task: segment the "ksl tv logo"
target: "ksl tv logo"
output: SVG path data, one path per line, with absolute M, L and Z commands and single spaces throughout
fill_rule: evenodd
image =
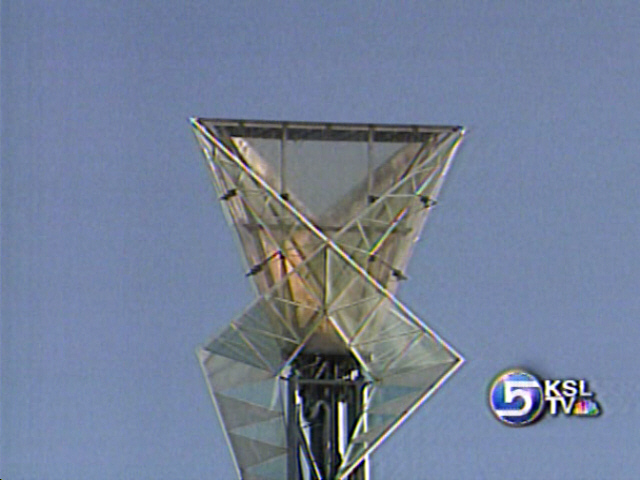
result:
M 516 369 L 507 371 L 499 375 L 492 384 L 489 391 L 489 404 L 492 411 L 498 420 L 508 425 L 515 426 L 530 425 L 540 418 L 546 412 L 555 417 L 560 413 L 568 416 L 594 417 L 600 415 L 600 407 L 594 398 L 595 394 L 589 390 L 587 381 L 583 379 L 547 380 L 540 381 L 532 374 L 523 370 Z

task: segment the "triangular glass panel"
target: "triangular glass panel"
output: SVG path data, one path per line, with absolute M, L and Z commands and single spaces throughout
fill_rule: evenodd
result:
M 286 444 L 285 426 L 283 418 L 275 418 L 264 422 L 255 423 L 234 429 L 232 433 L 238 435 L 264 443 L 275 446 L 285 448 Z
M 366 344 L 377 341 L 382 338 L 395 338 L 409 335 L 418 336 L 423 330 L 417 325 L 411 321 L 401 312 L 396 307 L 389 298 L 385 298 L 380 303 L 376 310 L 369 315 L 366 320 L 360 327 L 352 340 L 352 344 Z
M 374 284 L 343 259 L 333 252 L 330 252 L 331 263 L 330 267 L 339 273 L 331 277 L 338 277 L 332 283 L 331 295 L 327 295 L 327 303 L 326 308 L 330 314 L 342 309 L 366 302 L 371 299 L 378 299 L 384 296 Z
M 297 347 L 311 319 L 317 316 L 317 310 L 311 307 L 303 306 L 296 304 L 302 294 L 300 283 L 293 283 L 296 278 L 295 274 L 289 277 L 292 281 L 292 288 L 298 287 L 292 300 L 288 303 L 260 298 L 243 314 L 234 323 L 236 334 L 229 333 L 216 339 L 212 344 L 218 349 L 218 353 L 222 353 L 220 345 L 232 348 L 237 344 L 242 347 L 242 343 L 238 344 L 238 337 L 249 346 L 255 357 L 259 359 L 275 373 L 280 369 L 283 363 Z M 242 354 L 236 354 L 236 359 L 244 359 L 246 352 L 241 350 Z M 227 357 L 231 355 L 227 348 L 224 352 Z
M 387 368 L 389 374 L 410 370 L 427 368 L 438 365 L 448 365 L 457 360 L 457 356 L 444 345 L 431 336 L 423 333 L 416 341 L 411 342 L 403 352 L 401 356 L 397 357 Z
M 306 261 L 325 241 L 314 232 L 305 224 L 299 223 L 294 226 L 284 244 L 284 248 L 283 253 L 292 258 L 292 263 L 295 267 L 300 263 Z
M 246 475 L 243 480 L 283 480 L 284 476 L 284 472 L 286 472 L 287 464 L 287 457 L 283 455 L 261 463 L 252 467 L 246 469 Z
M 224 395 L 228 397 L 237 399 L 275 411 L 283 411 L 283 400 L 281 396 L 279 381 L 282 381 L 277 377 L 272 377 L 267 380 L 247 383 L 241 385 L 224 391 Z
M 353 250 L 365 252 L 369 252 L 372 244 L 361 224 L 356 219 L 352 225 L 338 233 L 337 231 L 332 238 L 349 254 Z
M 203 348 L 199 353 L 200 360 L 208 382 L 213 390 L 217 392 L 223 392 L 228 389 L 247 383 L 259 381 L 274 377 L 272 373 L 266 366 L 257 368 L 245 363 L 219 355 L 215 355 Z
M 323 288 L 325 272 L 325 262 L 323 250 L 319 250 L 312 256 L 303 263 L 299 263 L 294 271 L 292 267 L 286 271 L 286 276 L 267 296 L 274 299 L 283 301 L 288 303 L 292 302 L 308 308 L 317 308 L 321 306 L 323 302 L 324 292 Z
M 327 264 L 325 304 L 328 306 L 332 305 L 355 280 L 362 276 L 355 268 L 333 250 L 327 250 Z
M 235 322 L 239 330 L 245 334 L 254 333 L 271 337 L 277 339 L 283 346 L 289 343 L 298 343 L 299 338 L 277 311 L 272 304 L 263 298 L 260 298 L 256 303 Z
M 404 218 L 414 209 L 419 210 L 420 201 L 416 196 L 414 190 L 409 181 L 404 181 L 389 191 L 389 193 L 382 197 L 377 201 L 383 206 L 383 210 L 388 217 L 390 221 L 388 226 L 394 230 L 399 230 L 399 233 L 406 235 L 408 232 L 404 229 L 398 229 L 397 222 Z M 383 220 L 382 215 L 376 216 L 365 215 L 363 218 L 370 219 L 376 219 Z M 382 235 L 386 234 L 386 231 L 381 231 Z
M 342 355 L 350 356 L 349 350 L 345 340 L 336 329 L 334 324 L 326 317 L 313 329 L 313 333 L 305 340 L 304 345 L 301 351 L 307 354 L 319 354 Z
M 271 368 L 270 364 L 265 361 L 259 354 L 253 346 L 249 344 L 239 331 L 232 325 L 224 331 L 204 348 L 214 354 L 220 355 L 228 358 L 260 368 Z
M 281 191 L 281 171 L 280 167 L 281 143 L 278 139 L 274 139 L 231 137 L 238 153 L 242 161 L 254 171 L 267 183 L 276 191 Z
M 323 305 L 325 294 L 324 290 L 326 281 L 326 247 L 315 252 L 312 256 L 307 255 L 303 262 L 299 262 L 296 269 L 298 274 L 303 281 L 309 291 L 313 293 L 314 299 L 316 299 Z
M 389 365 L 401 355 L 402 351 L 416 339 L 415 335 L 410 334 L 394 337 L 384 337 L 365 343 L 353 343 L 352 347 L 358 354 L 365 364 L 370 374 L 375 377 L 379 377 L 383 375 Z
M 244 174 L 243 170 L 232 160 L 218 149 L 214 149 L 212 157 L 208 157 L 210 164 L 215 168 L 214 172 L 220 182 L 220 186 L 225 190 L 217 193 L 223 194 L 232 189 L 238 189 L 242 178 Z
M 371 392 L 371 396 L 367 405 L 367 411 L 371 413 L 381 413 L 384 411 L 379 408 L 380 407 L 403 397 L 414 396 L 423 392 L 428 385 L 409 386 L 390 384 L 387 377 L 384 378 L 376 382 L 374 387 Z
M 307 289 L 307 284 L 300 277 L 297 273 L 293 273 L 271 291 L 267 294 L 265 309 L 270 309 L 275 312 L 288 329 L 294 333 L 296 338 L 301 339 L 307 335 L 309 329 L 317 319 L 322 306 L 312 293 Z
M 386 301 L 369 317 L 353 340 L 351 345 L 365 364 L 370 373 L 375 377 L 380 378 L 385 372 L 413 343 L 417 342 L 425 334 L 420 328 L 409 321 Z
M 372 194 L 376 197 L 384 195 L 388 190 L 408 174 L 415 163 L 417 156 L 422 148 L 423 143 L 409 143 L 404 146 L 393 153 L 381 167 L 374 173 Z
M 290 341 L 282 337 L 278 337 L 255 330 L 238 327 L 245 339 L 258 351 L 260 355 L 270 367 L 275 374 L 281 367 L 284 362 L 297 346 L 297 342 Z
M 218 393 L 214 393 L 214 397 L 225 426 L 227 433 L 244 426 L 267 421 L 276 418 L 282 418 L 282 412 L 270 410 L 251 403 L 246 402 Z
M 229 432 L 228 436 L 240 470 L 244 472 L 251 467 L 264 462 L 268 460 L 286 453 L 286 448 L 274 446 L 269 444 L 246 438 Z
M 253 231 L 257 229 L 270 238 L 281 250 L 285 257 L 289 258 L 294 265 L 304 260 L 321 245 L 322 239 L 305 225 L 303 221 L 290 212 L 271 197 L 265 194 L 260 200 L 264 203 L 249 204 L 247 197 L 243 198 L 246 219 L 242 225 L 245 229 Z M 262 211 L 256 208 L 262 206 Z
M 455 152 L 463 136 L 458 132 L 450 134 L 442 136 L 442 140 L 436 145 L 434 145 L 430 152 L 421 159 L 415 170 L 415 177 L 414 181 L 418 186 L 417 193 L 431 195 L 433 198 L 437 196 L 444 178 L 447 173 Z
M 329 314 L 333 320 L 340 329 L 344 337 L 351 340 L 368 320 L 370 315 L 385 301 L 386 297 L 382 294 L 369 282 L 358 275 L 354 280 L 343 292 L 329 308 Z

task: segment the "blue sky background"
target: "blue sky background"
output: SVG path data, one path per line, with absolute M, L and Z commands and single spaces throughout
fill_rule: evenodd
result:
M 4 1 L 1 6 L 1 171 L 0 475 L 5 479 L 233 479 L 233 467 L 193 349 L 229 323 L 253 298 L 231 230 L 227 227 L 187 121 L 189 116 L 380 123 L 463 124 L 469 133 L 414 255 L 398 297 L 465 356 L 467 364 L 373 456 L 373 478 L 637 478 L 639 473 L 640 247 L 640 142 L 637 130 L 640 120 L 640 9 L 636 2 L 254 2 Z M 504 428 L 488 412 L 486 391 L 489 383 L 500 370 L 518 365 L 529 368 L 542 377 L 587 378 L 605 412 L 599 419 L 552 418 L 523 429 Z

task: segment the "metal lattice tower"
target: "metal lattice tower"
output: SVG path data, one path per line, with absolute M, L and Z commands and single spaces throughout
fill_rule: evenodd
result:
M 395 298 L 398 283 L 406 278 L 403 272 L 464 133 L 462 127 L 287 123 L 193 118 L 192 127 L 205 156 L 226 215 L 237 234 L 258 297 L 229 327 L 199 350 L 199 358 L 241 480 L 317 480 L 334 479 L 367 480 L 367 457 L 462 364 L 462 357 Z

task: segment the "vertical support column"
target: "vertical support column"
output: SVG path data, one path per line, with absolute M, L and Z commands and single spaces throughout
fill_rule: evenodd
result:
M 363 406 L 366 399 L 366 384 L 362 384 L 353 390 L 353 397 L 348 404 L 349 417 L 348 424 L 349 433 L 354 432 L 358 419 L 363 411 Z M 349 476 L 349 480 L 369 480 L 369 460 L 367 456 L 361 463 Z
M 373 152 L 374 130 L 374 126 L 369 126 L 368 134 L 367 153 L 367 189 L 366 204 L 373 202 Z
M 287 392 L 287 407 L 286 411 L 287 433 L 287 480 L 302 480 L 300 465 L 300 446 L 299 423 L 299 411 L 297 401 L 297 393 L 299 389 L 299 385 L 297 376 L 293 375 L 288 379 Z
M 287 165 L 286 158 L 287 131 L 287 124 L 283 123 L 282 127 L 281 142 L 281 151 L 280 174 L 280 193 L 287 201 L 287 197 L 286 174 Z

